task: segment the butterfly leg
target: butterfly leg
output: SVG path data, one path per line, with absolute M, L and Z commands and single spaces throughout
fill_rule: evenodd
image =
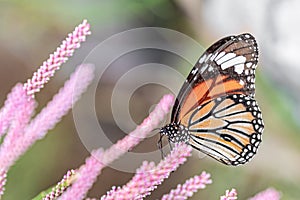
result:
M 161 151 L 161 155 L 162 159 L 164 159 L 164 155 L 163 151 L 162 147 L 163 149 L 162 142 L 163 134 L 160 134 L 160 137 L 157 144 L 160 151 Z
M 173 145 L 172 147 L 171 142 L 172 141 L 168 140 L 170 149 L 171 152 L 173 149 Z

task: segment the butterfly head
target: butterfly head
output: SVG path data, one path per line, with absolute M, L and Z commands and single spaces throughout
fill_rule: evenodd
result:
M 160 129 L 160 133 L 161 135 L 165 135 L 167 136 L 169 141 L 173 143 L 177 143 L 182 142 L 186 143 L 189 141 L 190 135 L 188 129 L 188 128 L 183 125 L 179 123 L 171 123 L 165 126 Z

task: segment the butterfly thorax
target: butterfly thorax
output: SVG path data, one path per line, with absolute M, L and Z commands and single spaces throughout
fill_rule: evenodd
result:
M 189 140 L 190 136 L 188 129 L 188 128 L 183 125 L 179 123 L 171 123 L 165 126 L 160 129 L 160 134 L 165 135 L 167 136 L 169 141 L 175 143 L 183 142 L 187 143 Z

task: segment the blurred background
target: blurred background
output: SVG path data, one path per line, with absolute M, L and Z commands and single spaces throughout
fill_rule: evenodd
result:
M 199 159 L 196 154 L 175 172 L 146 199 L 157 199 L 180 183 L 204 170 L 211 173 L 213 181 L 206 189 L 195 194 L 192 199 L 218 199 L 227 189 L 236 188 L 240 199 L 245 199 L 271 186 L 282 192 L 282 199 L 300 199 L 300 175 L 299 171 L 300 161 L 300 108 L 299 104 L 300 98 L 300 64 L 299 60 L 300 44 L 299 34 L 300 28 L 300 2 L 296 0 L 279 1 L 263 0 L 242 1 L 234 0 L 227 1 L 215 0 L 185 0 L 168 1 L 164 0 L 142 1 L 25 1 L 0 1 L 0 58 L 1 62 L 0 73 L 0 97 L 1 107 L 10 89 L 18 82 L 25 82 L 42 63 L 56 48 L 69 32 L 84 19 L 88 19 L 92 29 L 92 34 L 82 46 L 36 97 L 39 104 L 37 112 L 42 109 L 68 78 L 77 65 L 81 63 L 95 46 L 111 36 L 123 31 L 140 27 L 161 27 L 178 31 L 192 38 L 206 48 L 215 41 L 227 35 L 249 32 L 255 36 L 258 42 L 260 53 L 260 60 L 256 75 L 256 98 L 262 110 L 265 123 L 263 142 L 257 154 L 252 161 L 244 166 L 234 167 L 227 167 L 209 158 Z M 31 199 L 40 192 L 57 183 L 68 169 L 79 167 L 90 154 L 80 140 L 75 127 L 72 113 L 69 113 L 44 139 L 36 143 L 9 171 L 7 186 L 3 200 Z M 121 76 L 138 65 L 149 63 L 160 63 L 174 68 L 186 77 L 193 65 L 170 52 L 153 49 L 146 49 L 131 52 L 122 56 L 108 67 L 98 84 L 95 100 L 95 106 L 99 123 L 106 133 L 112 133 L 109 137 L 113 143 L 126 135 L 126 131 L 120 129 L 114 120 L 111 109 L 111 103 L 113 88 Z M 140 87 L 133 93 L 127 107 L 134 122 L 138 125 L 165 93 L 175 92 L 157 84 L 148 84 Z M 89 193 L 89 197 L 100 197 L 114 185 L 123 185 L 132 177 L 133 173 L 123 172 L 109 167 L 104 170 Z M 158 136 L 154 136 L 144 141 L 133 151 L 146 152 L 155 149 Z M 203 51 L 189 52 L 196 61 Z M 135 128 L 130 124 L 126 127 L 127 118 L 123 118 L 125 129 L 129 131 Z M 160 41 L 167 44 L 170 40 L 161 36 Z M 182 83 L 173 81 L 178 89 Z M 172 80 L 172 76 L 164 78 Z M 120 111 L 120 117 L 124 114 Z M 126 94 L 125 88 L 122 92 Z

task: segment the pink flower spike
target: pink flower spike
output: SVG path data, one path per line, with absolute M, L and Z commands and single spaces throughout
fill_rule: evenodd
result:
M 68 36 L 56 50 L 53 54 L 51 54 L 47 61 L 43 62 L 43 65 L 33 74 L 32 78 L 27 80 L 28 81 L 24 84 L 24 88 L 28 95 L 34 97 L 34 93 L 39 92 L 42 87 L 47 83 L 54 74 L 56 70 L 58 70 L 60 66 L 68 60 L 68 57 L 71 57 L 76 49 L 80 47 L 80 43 L 85 41 L 87 35 L 91 34 L 90 30 L 90 26 L 85 19 L 81 24 L 77 26 L 73 32 L 68 35 Z
M 75 72 L 73 73 L 68 81 L 66 81 L 64 87 L 59 90 L 59 93 L 54 96 L 51 102 L 49 102 L 45 108 L 35 117 L 26 129 L 26 133 L 30 134 L 37 139 L 42 139 L 50 129 L 52 129 L 61 119 L 72 107 L 75 102 L 79 99 L 82 93 L 86 90 L 88 86 L 91 82 L 94 76 L 94 66 L 91 64 L 84 64 L 77 67 Z
M 28 103 L 27 101 L 28 97 L 24 91 L 22 84 L 21 85 L 20 83 L 16 85 L 8 95 L 4 105 L 2 109 L 1 107 L 0 114 L 0 137 L 5 133 L 13 120 L 17 112 L 21 109 L 23 109 L 24 105 L 22 104 L 26 104 Z
M 174 96 L 172 95 L 165 95 L 160 101 L 154 110 L 146 119 L 144 119 L 143 123 L 140 125 L 126 137 L 120 140 L 115 144 L 105 151 L 105 154 L 103 154 L 103 158 L 100 160 L 107 165 L 111 163 L 113 161 L 117 159 L 122 155 L 135 146 L 150 134 L 151 131 L 157 127 L 159 123 L 163 120 L 165 116 L 170 110 L 174 102 Z
M 205 188 L 207 184 L 211 184 L 212 182 L 212 180 L 210 178 L 210 174 L 205 172 L 202 172 L 202 174 L 189 179 L 182 185 L 179 184 L 176 189 L 171 190 L 169 194 L 164 195 L 162 198 L 162 200 L 185 200 L 193 195 L 193 193 L 197 192 L 197 190 Z
M 1 146 L 0 157 L 0 163 L 3 169 L 8 170 L 11 165 L 13 165 L 16 160 L 32 145 L 39 139 L 42 139 L 50 129 L 52 129 L 61 119 L 72 107 L 74 103 L 78 100 L 80 96 L 86 89 L 89 84 L 93 78 L 93 66 L 86 64 L 78 67 L 69 80 L 65 83 L 64 87 L 60 89 L 59 93 L 55 95 L 51 102 L 49 102 L 45 108 L 25 127 L 23 134 L 18 134 L 18 137 L 13 137 L 13 143 L 10 143 L 4 150 Z
M 2 195 L 3 195 L 5 188 L 6 181 L 7 175 L 6 171 L 1 169 L 0 170 L 0 200 Z
M 76 171 L 74 170 L 67 170 L 69 171 L 65 174 L 60 182 L 58 182 L 56 186 L 52 188 L 51 192 L 50 192 L 44 196 L 42 200 L 54 200 L 58 199 L 58 198 L 76 179 Z
M 237 193 L 235 189 L 234 188 L 229 191 L 229 189 L 228 191 L 227 189 L 225 195 L 220 197 L 220 200 L 236 200 L 237 198 Z
M 150 134 L 153 129 L 156 128 L 159 123 L 165 116 L 169 111 L 174 101 L 173 95 L 165 95 L 160 101 L 154 110 L 150 114 L 143 122 L 140 126 L 139 126 L 132 132 L 124 138 L 120 140 L 115 144 L 108 149 L 103 152 L 102 149 L 100 149 L 93 151 L 91 156 L 87 159 L 85 164 L 81 166 L 79 170 L 79 174 L 78 178 L 74 184 L 60 197 L 60 200 L 70 200 L 68 199 L 76 200 L 80 200 L 84 198 L 88 191 L 92 186 L 97 177 L 101 172 L 102 169 L 118 158 L 136 145 L 149 134 Z
M 272 188 L 269 188 L 257 194 L 253 197 L 248 200 L 279 200 L 281 196 L 279 192 L 276 190 Z
M 163 182 L 163 180 L 169 177 L 170 173 L 174 171 L 182 164 L 186 161 L 186 157 L 191 155 L 192 148 L 185 144 L 181 144 L 176 146 L 172 152 L 163 160 L 156 166 L 153 162 L 149 162 L 145 161 L 139 169 L 138 168 L 135 175 L 124 187 L 115 189 L 114 188 L 109 192 L 105 196 L 101 197 L 101 200 L 108 200 L 121 199 L 126 200 L 137 199 L 141 199 L 145 197 L 159 185 Z M 207 174 L 203 174 L 203 177 L 210 178 L 205 175 Z
M 5 158 L 12 158 L 16 152 L 16 141 L 24 136 L 24 129 L 27 125 L 33 115 L 36 103 L 34 99 L 30 98 L 29 100 L 26 93 L 21 84 L 18 84 L 15 88 L 16 91 L 18 91 L 17 96 L 15 97 L 19 99 L 14 102 L 18 102 L 15 108 L 16 109 L 14 118 L 13 119 L 10 125 L 9 131 L 8 132 L 1 146 L 0 147 L 0 168 L 5 169 L 3 170 L 8 170 L 11 165 L 13 164 L 13 160 L 7 159 Z
M 76 199 L 80 200 L 84 198 L 87 192 L 92 186 L 95 181 L 96 181 L 97 177 L 101 172 L 101 171 L 105 166 L 104 164 L 97 159 L 103 155 L 103 151 L 102 149 L 98 149 L 98 150 L 93 151 L 91 156 L 90 157 L 86 159 L 86 161 L 85 165 L 81 166 L 78 172 L 76 181 L 73 184 L 66 192 L 64 192 L 60 198 L 60 200 L 70 200 L 68 199 L 76 200 Z

